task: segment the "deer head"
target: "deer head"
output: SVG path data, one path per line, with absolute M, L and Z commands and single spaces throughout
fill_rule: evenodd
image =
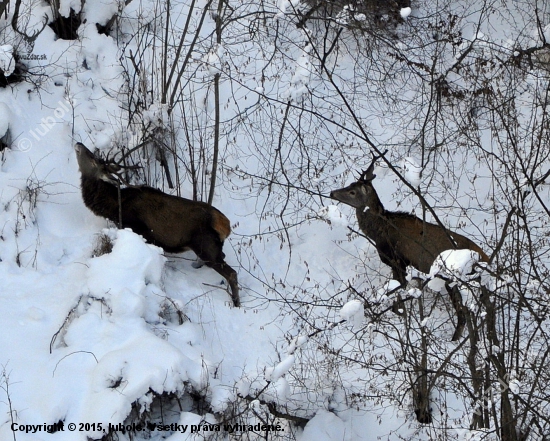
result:
M 83 177 L 93 178 L 117 185 L 122 182 L 128 185 L 121 175 L 121 169 L 134 169 L 138 167 L 134 166 L 123 166 L 108 157 L 104 160 L 95 155 L 81 143 L 77 143 L 75 146 L 75 150 L 77 155 L 77 159 L 80 171 Z
M 333 191 L 329 194 L 331 198 L 356 208 L 363 208 L 367 207 L 373 211 L 383 210 L 383 207 L 372 184 L 372 180 L 377 176 L 373 172 L 376 161 L 387 152 L 387 150 L 379 156 L 373 155 L 372 161 L 368 168 L 361 173 L 357 181 L 346 187 L 338 190 Z

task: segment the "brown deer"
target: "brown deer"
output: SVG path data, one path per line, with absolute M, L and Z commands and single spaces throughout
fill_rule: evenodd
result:
M 358 181 L 342 189 L 332 191 L 329 197 L 356 208 L 356 213 L 360 229 L 367 237 L 373 241 L 382 262 L 392 267 L 393 277 L 403 285 L 406 285 L 406 268 L 409 264 L 424 273 L 428 273 L 435 259 L 441 252 L 451 249 L 469 249 L 477 252 L 480 256 L 482 261 L 488 262 L 488 258 L 481 248 L 468 238 L 437 225 L 426 222 L 411 214 L 400 212 L 392 212 L 385 209 L 378 196 L 372 184 L 372 180 L 376 177 L 373 173 L 375 163 L 379 156 L 374 158 L 368 169 L 362 173 Z
M 442 252 L 449 249 L 469 249 L 479 253 L 481 261 L 488 262 L 488 258 L 481 248 L 468 238 L 437 225 L 426 222 L 415 216 L 407 213 L 386 211 L 371 183 L 376 176 L 373 172 L 375 163 L 379 157 L 374 156 L 369 168 L 361 174 L 358 181 L 344 188 L 331 192 L 330 197 L 336 200 L 356 208 L 356 214 L 361 231 L 374 243 L 382 262 L 391 267 L 394 278 L 400 282 L 403 287 L 406 283 L 406 268 L 409 264 L 424 273 L 428 273 L 436 257 Z M 432 420 L 429 404 L 429 389 L 426 376 L 422 375 L 413 387 L 413 398 L 417 419 L 420 423 L 429 424 Z M 445 283 L 457 316 L 457 324 L 452 340 L 459 340 L 466 322 L 466 312 L 458 287 Z M 401 306 L 399 299 L 394 305 L 394 312 Z
M 394 278 L 400 282 L 402 286 L 406 286 L 406 269 L 409 264 L 423 273 L 428 273 L 435 259 L 441 252 L 451 249 L 468 249 L 479 253 L 481 261 L 487 262 L 490 260 L 480 247 L 468 238 L 437 225 L 426 222 L 411 214 L 400 212 L 392 212 L 385 209 L 371 183 L 376 176 L 373 173 L 375 162 L 380 157 L 374 157 L 368 169 L 361 174 L 358 181 L 344 188 L 331 192 L 330 197 L 336 200 L 356 208 L 356 213 L 360 229 L 374 244 L 382 262 L 391 267 Z M 459 321 L 452 341 L 459 340 L 466 320 L 460 293 L 456 290 L 447 286 Z M 393 306 L 398 307 L 398 303 Z
M 81 176 L 81 190 L 85 205 L 95 214 L 113 221 L 123 228 L 130 228 L 136 233 L 143 236 L 147 242 L 160 246 L 167 252 L 178 253 L 188 249 L 193 250 L 200 259 L 226 279 L 231 289 L 234 306 L 240 306 L 239 292 L 236 271 L 224 261 L 225 256 L 222 250 L 223 243 L 231 231 L 229 221 L 225 215 L 215 208 L 205 203 L 166 194 L 157 189 L 146 186 L 141 186 L 120 188 L 120 181 L 115 174 L 121 170 L 121 166 L 99 159 L 81 143 L 76 143 L 75 148 Z

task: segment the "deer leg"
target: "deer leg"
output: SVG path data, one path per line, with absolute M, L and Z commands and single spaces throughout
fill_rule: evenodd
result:
M 201 268 L 205 263 L 200 257 L 196 257 L 198 258 L 192 263 L 192 267 L 196 269 Z
M 233 302 L 235 307 L 240 307 L 240 301 L 238 284 L 236 271 L 233 268 L 223 261 L 221 262 L 204 262 L 209 266 L 221 275 L 226 279 L 231 289 L 231 294 Z
M 449 282 L 445 282 L 445 286 L 449 294 L 454 309 L 455 309 L 457 316 L 457 325 L 454 333 L 452 337 L 451 341 L 455 341 L 459 340 L 461 336 L 466 323 L 466 314 L 465 307 L 462 301 L 462 296 L 456 284 L 451 287 Z
M 240 303 L 239 291 L 236 271 L 223 260 L 225 256 L 222 250 L 222 243 L 216 235 L 205 233 L 202 236 L 197 238 L 197 243 L 192 244 L 191 248 L 204 263 L 213 269 L 226 279 L 228 284 L 231 289 L 231 294 L 234 306 L 239 307 Z
M 404 267 L 401 265 L 392 265 L 392 271 L 394 279 L 400 282 L 402 288 L 406 287 L 406 266 Z M 392 309 L 393 312 L 398 315 L 405 315 L 405 306 L 399 290 L 397 294 L 397 299 L 393 302 Z

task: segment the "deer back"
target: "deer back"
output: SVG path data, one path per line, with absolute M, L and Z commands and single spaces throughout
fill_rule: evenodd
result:
M 385 225 L 384 234 L 378 239 L 388 243 L 403 260 L 407 265 L 411 265 L 422 272 L 428 273 L 436 257 L 443 251 L 453 249 L 469 249 L 478 252 L 482 261 L 488 261 L 488 257 L 479 246 L 469 239 L 457 233 L 445 229 L 438 225 L 422 221 L 419 217 L 404 213 L 386 212 L 383 219 Z
M 219 210 L 204 203 L 166 194 L 158 190 L 149 187 L 123 188 L 123 222 L 145 224 L 150 232 L 144 237 L 161 246 L 168 251 L 175 252 L 181 251 L 198 236 L 206 234 L 208 229 L 215 231 L 221 244 L 228 237 L 231 231 L 229 221 Z

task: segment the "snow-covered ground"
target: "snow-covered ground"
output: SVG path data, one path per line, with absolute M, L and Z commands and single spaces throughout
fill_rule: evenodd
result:
M 102 439 L 112 424 L 153 423 L 167 427 L 118 434 L 118 439 L 189 440 L 223 438 L 324 440 L 425 439 L 480 439 L 484 431 L 470 431 L 473 397 L 437 383 L 431 390 L 432 425 L 417 423 L 410 384 L 417 371 L 392 343 L 403 337 L 413 349 L 430 333 L 442 358 L 457 351 L 458 365 L 467 367 L 465 351 L 449 341 L 455 327 L 441 300 L 442 281 L 431 280 L 429 294 L 414 286 L 402 294 L 425 302 L 431 312 L 404 321 L 387 311 L 379 324 L 365 308 L 390 310 L 398 286 L 372 246 L 359 234 L 354 210 L 328 199 L 329 192 L 350 183 L 372 159 L 365 139 L 396 145 L 375 168 L 377 192 L 387 209 L 423 212 L 411 188 L 421 191 L 446 224 L 476 240 L 484 248 L 495 246 L 504 222 L 506 175 L 466 149 L 421 150 L 417 122 L 432 123 L 418 95 L 423 86 L 398 68 L 392 88 L 376 102 L 366 98 L 383 88 L 385 72 L 354 54 L 398 60 L 397 53 L 411 56 L 403 64 L 423 72 L 421 36 L 388 43 L 390 56 L 350 37 L 332 46 L 338 28 L 327 28 L 325 42 L 318 40 L 319 25 L 296 27 L 295 10 L 305 5 L 295 0 L 229 1 L 229 9 L 218 9 L 217 1 L 173 1 L 168 26 L 164 1 L 147 0 L 79 2 L 60 0 L 59 14 L 68 16 L 72 8 L 82 14 L 77 40 L 59 39 L 49 25 L 30 43 L 11 28 L 12 8 L 1 20 L 0 67 L 7 76 L 14 71 L 14 50 L 28 68 L 27 80 L 0 89 L 0 138 L 9 131 L 11 142 L 0 154 L 0 440 L 26 441 Z M 170 254 L 94 215 L 83 203 L 74 145 L 78 141 L 105 154 L 135 147 L 156 128 L 171 127 L 176 154 L 169 166 L 177 187 L 172 190 L 154 152 L 133 155 L 152 168 L 137 171 L 132 184 L 145 183 L 191 199 L 194 181 L 202 201 L 208 198 L 216 131 L 215 81 L 219 74 L 219 170 L 213 203 L 231 220 L 233 232 L 224 245 L 227 263 L 238 271 L 242 308 L 233 307 L 225 280 L 209 267 L 193 268 L 194 253 Z M 455 6 L 462 14 L 462 39 L 451 45 L 455 54 L 442 56 L 436 69 L 449 70 L 465 51 L 481 53 L 506 38 L 538 45 L 537 34 L 517 36 L 501 25 L 490 40 L 474 30 L 477 21 L 490 28 L 484 14 L 469 11 L 466 1 Z M 430 272 L 469 281 L 479 256 L 465 250 L 444 252 Z M 29 35 L 55 16 L 47 2 L 22 1 L 20 23 Z M 395 28 L 396 35 L 411 33 L 424 5 L 398 11 L 403 20 Z M 224 424 L 278 424 L 278 431 L 228 430 Z M 473 311 L 475 290 L 459 285 L 464 304 Z M 491 135 L 480 116 L 478 130 L 482 146 L 491 145 Z M 511 375 L 508 389 L 515 394 L 522 392 L 522 380 Z M 114 14 L 118 16 L 109 35 L 97 32 Z M 217 42 L 216 22 L 221 10 L 225 25 Z M 440 130 L 443 139 L 460 123 L 453 121 Z M 527 97 L 541 80 L 525 80 Z M 189 29 L 178 53 L 178 45 L 189 16 Z M 99 252 L 103 242 L 113 243 L 111 252 Z M 61 423 L 63 428 L 50 435 L 46 428 Z M 451 87 L 466 87 L 458 75 Z M 430 359 L 428 368 L 437 371 L 437 361 Z M 414 121 L 409 109 L 421 109 Z M 460 147 L 461 139 L 446 140 Z M 495 282 L 485 273 L 487 286 Z

